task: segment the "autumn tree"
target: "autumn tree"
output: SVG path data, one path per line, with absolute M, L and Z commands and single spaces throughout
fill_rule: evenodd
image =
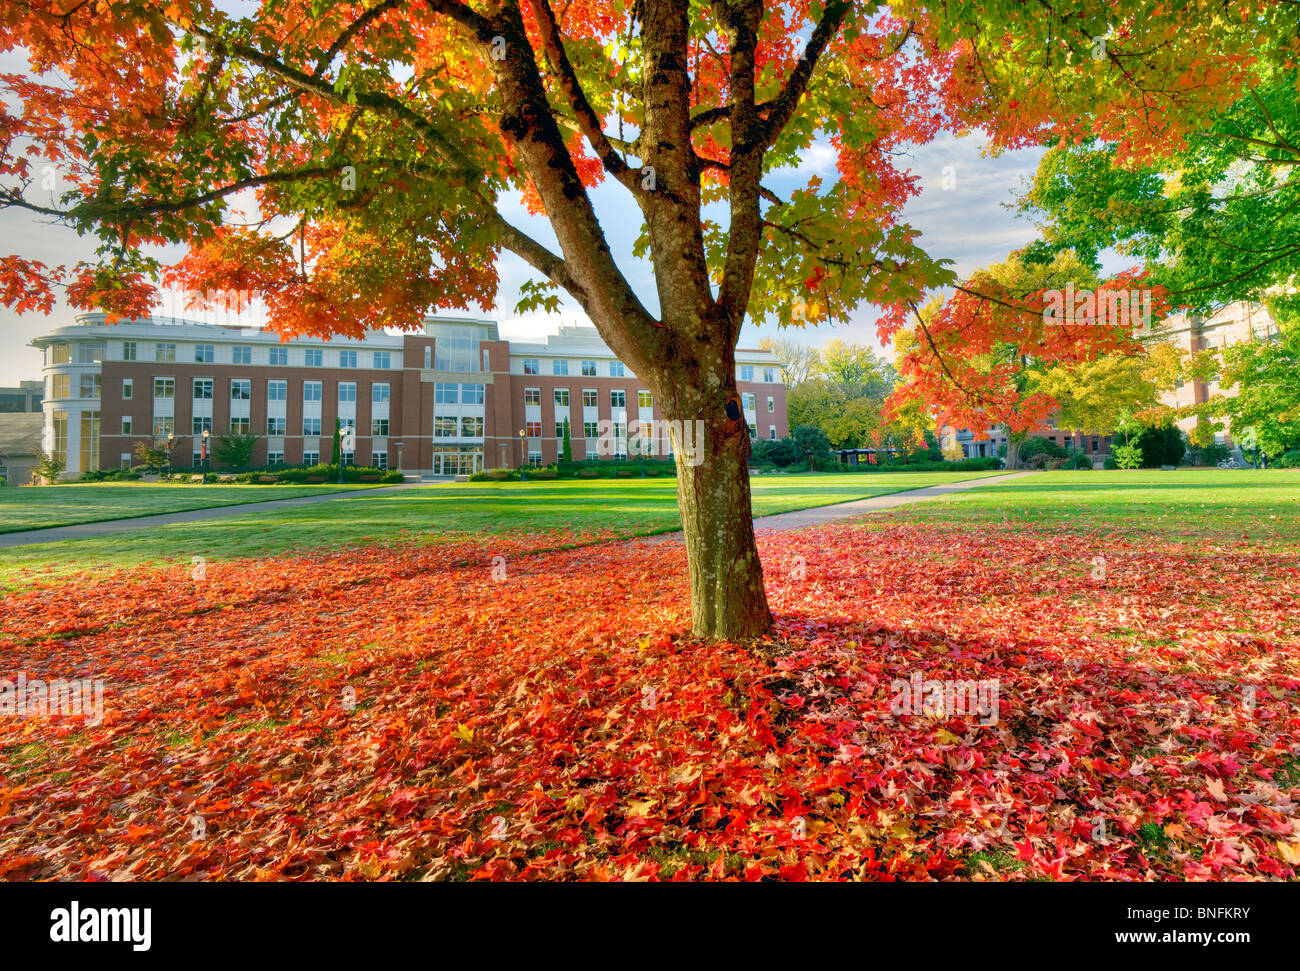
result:
M 1104 135 L 1124 131 L 1133 150 L 1154 149 L 1236 94 L 1256 61 L 1277 49 L 1295 6 L 1242 0 L 1223 18 L 1221 0 L 1156 5 L 1129 0 L 1066 0 L 1049 6 L 997 0 L 968 5 L 915 1 L 763 4 L 762 0 L 382 1 L 263 0 L 240 18 L 202 0 L 17 0 L 0 13 L 0 50 L 26 52 L 30 76 L 5 76 L 0 198 L 96 235 L 101 248 L 94 264 L 48 268 L 16 254 L 0 263 L 0 294 L 9 306 L 49 311 L 61 285 L 73 304 L 133 317 L 149 313 L 158 280 L 192 291 L 244 290 L 260 294 L 279 333 L 358 336 L 371 327 L 418 327 L 429 308 L 493 307 L 500 251 L 516 253 L 535 273 L 522 305 L 553 307 L 561 289 L 580 304 L 611 349 L 647 383 L 668 420 L 703 424 L 705 461 L 694 466 L 678 455 L 678 496 L 689 561 L 695 633 L 748 638 L 771 624 L 752 530 L 746 460 L 750 446 L 734 375 L 734 348 L 746 317 L 785 325 L 843 321 L 859 303 L 904 304 L 956 278 L 924 253 L 897 213 L 916 183 L 891 162 L 901 146 L 927 141 L 940 129 L 993 131 L 999 147 L 1098 125 Z M 654 294 L 638 294 L 612 256 L 589 188 L 607 178 L 620 184 L 644 220 L 638 250 L 653 264 Z M 835 181 L 815 177 L 779 194 L 767 177 L 795 166 L 815 142 L 835 152 Z M 529 235 L 502 214 L 502 202 L 519 195 L 549 222 L 557 246 Z M 149 247 L 174 242 L 189 250 L 177 264 L 165 267 Z M 1098 37 L 1113 39 L 1102 58 L 1088 60 Z M 39 193 L 48 164 L 58 191 Z
M 1102 283 L 1072 253 L 1062 252 L 1048 264 L 1027 263 L 1020 254 L 973 274 L 948 300 L 937 298 L 913 312 L 913 322 L 899 348 L 898 368 L 904 382 L 890 398 L 891 414 L 908 407 L 929 414 L 937 425 L 981 432 L 999 426 L 1008 439 L 1007 468 L 1018 468 L 1018 446 L 1034 429 L 1060 412 L 1063 402 L 1061 369 L 1083 367 L 1105 355 L 1135 355 L 1143 349 L 1134 330 L 1163 309 L 1162 297 L 1127 274 Z

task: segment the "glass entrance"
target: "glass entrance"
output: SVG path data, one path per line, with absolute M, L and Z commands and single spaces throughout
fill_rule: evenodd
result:
M 433 451 L 433 475 L 467 475 L 482 470 L 482 452 L 480 448 L 468 447 L 435 447 Z

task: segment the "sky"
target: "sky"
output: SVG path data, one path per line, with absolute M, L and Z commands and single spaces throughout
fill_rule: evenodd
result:
M 1042 150 L 1027 149 L 987 158 L 981 136 L 958 138 L 945 135 L 926 145 L 915 148 L 897 164 L 918 176 L 922 191 L 905 207 L 903 219 L 921 230 L 921 245 L 931 256 L 952 259 L 959 275 L 1000 259 L 1037 236 L 1034 225 L 1016 215 L 1009 205 L 1034 171 Z M 26 210 L 0 210 L 0 252 L 57 265 L 93 258 L 94 241 Z M 618 263 L 651 312 L 656 307 L 651 264 L 634 258 L 631 251 L 642 216 L 626 190 L 612 179 L 593 190 L 593 198 Z M 28 342 L 54 327 L 72 323 L 76 311 L 63 304 L 48 317 L 38 313 L 19 315 L 0 307 L 0 387 L 41 377 L 41 356 Z M 576 303 L 565 299 L 560 313 L 520 316 L 513 313 L 520 287 L 532 270 L 508 252 L 499 261 L 501 285 L 494 314 L 504 339 L 535 340 L 555 331 L 560 324 L 588 323 Z M 833 338 L 870 345 L 890 357 L 891 351 L 880 348 L 875 332 L 873 308 L 863 306 L 849 324 L 780 331 L 775 325 L 746 324 L 739 345 L 754 348 L 763 337 L 784 337 L 818 347 Z M 502 215 L 559 252 L 545 217 L 532 217 L 516 199 L 502 201 Z M 829 149 L 815 144 L 805 155 L 801 167 L 783 178 L 803 182 L 809 174 L 822 174 L 828 182 L 835 178 L 834 157 Z M 0 71 L 20 68 L 10 55 L 0 55 Z M 181 256 L 179 248 L 168 257 Z

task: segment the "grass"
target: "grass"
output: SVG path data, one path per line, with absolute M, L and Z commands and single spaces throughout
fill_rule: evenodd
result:
M 136 517 L 352 490 L 369 486 L 331 484 L 292 486 L 212 485 L 206 486 L 124 482 L 99 484 L 72 484 L 49 487 L 0 488 L 0 533 L 7 533 Z
M 447 536 L 511 531 L 610 530 L 629 537 L 679 529 L 675 480 L 632 478 L 434 485 L 215 519 L 147 528 L 91 538 L 11 547 L 0 553 L 0 590 L 17 587 L 39 575 L 61 575 L 164 562 L 187 562 L 196 555 L 212 560 L 269 555 L 324 546 L 337 547 L 348 543 L 430 541 Z M 768 515 L 1000 473 L 807 474 L 757 477 L 752 481 L 755 515 Z M 45 491 L 102 488 L 98 486 L 62 486 Z M 258 495 L 275 487 L 260 487 Z
M 1182 469 L 1171 472 L 1152 470 L 1118 471 L 1053 471 L 1005 481 L 890 512 L 874 524 L 885 529 L 891 521 L 961 524 L 1007 522 L 1077 532 L 1082 538 L 1117 533 L 1181 540 L 1187 539 L 1258 543 L 1277 549 L 1300 549 L 1300 470 L 1248 470 Z

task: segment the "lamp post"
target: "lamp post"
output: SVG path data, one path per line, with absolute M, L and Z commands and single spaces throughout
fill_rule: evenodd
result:
M 521 466 L 520 470 L 521 474 L 520 481 L 526 481 L 526 429 L 521 428 L 518 433 L 520 438 L 521 446 Z
M 201 470 L 202 480 L 201 484 L 206 484 L 206 478 L 210 462 L 209 457 L 209 447 L 210 431 L 205 428 L 202 432 L 201 461 Z

